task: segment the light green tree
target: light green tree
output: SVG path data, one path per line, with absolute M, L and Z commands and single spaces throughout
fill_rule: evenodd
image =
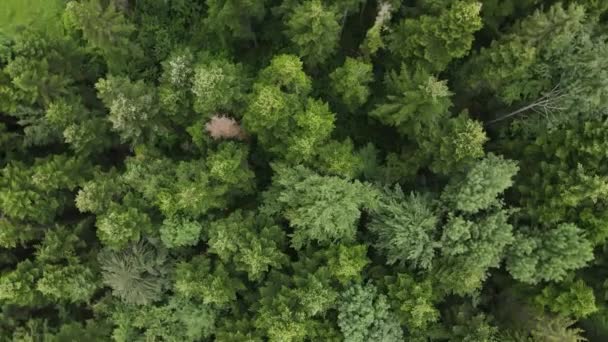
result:
M 391 311 L 386 297 L 378 292 L 375 286 L 371 284 L 366 285 L 354 285 L 349 288 L 342 294 L 340 303 L 338 307 L 338 324 L 345 340 L 352 341 L 388 341 L 403 341 L 403 333 L 396 318 Z
M 368 84 L 373 81 L 372 64 L 348 57 L 347 57 L 343 65 L 335 70 L 330 75 L 332 90 L 346 107 L 352 112 L 356 110 L 366 103 L 369 97 L 371 92 Z
M 323 177 L 303 167 L 290 168 L 278 165 L 275 169 L 276 174 L 273 180 L 273 185 L 265 195 L 265 206 L 263 210 L 274 216 L 287 218 L 294 231 L 291 240 L 292 246 L 299 249 L 314 242 L 325 244 L 339 241 L 349 242 L 354 240 L 357 229 L 356 225 L 360 217 L 363 208 L 373 208 L 376 204 L 378 193 L 371 185 L 353 181 L 349 181 L 336 177 Z
M 385 253 L 389 264 L 399 263 L 427 269 L 431 266 L 436 250 L 439 246 L 437 242 L 438 226 L 440 218 L 430 197 L 415 193 L 405 195 L 399 186 L 395 186 L 394 190 L 386 189 L 380 198 L 378 206 L 372 211 L 371 218 L 368 228 L 377 235 L 376 247 Z
M 473 214 L 488 207 L 497 200 L 497 196 L 502 193 L 513 184 L 513 177 L 519 169 L 516 162 L 510 160 L 506 160 L 491 153 L 472 167 L 463 178 L 452 182 L 442 191 L 441 199 L 447 204 L 456 209 L 464 212 Z
M 591 244 L 584 236 L 584 232 L 574 224 L 564 223 L 550 230 L 530 234 L 522 233 L 516 235 L 507 260 L 507 269 L 514 278 L 522 282 L 534 284 L 544 281 L 562 281 L 569 271 L 575 270 L 584 266 L 593 259 L 593 249 Z

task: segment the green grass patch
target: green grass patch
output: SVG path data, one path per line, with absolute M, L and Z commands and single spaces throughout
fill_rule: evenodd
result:
M 52 32 L 61 29 L 61 19 L 60 15 L 65 5 L 66 0 L 0 0 L 0 31 L 10 36 L 16 32 L 19 28 L 31 26 L 41 26 L 47 30 Z

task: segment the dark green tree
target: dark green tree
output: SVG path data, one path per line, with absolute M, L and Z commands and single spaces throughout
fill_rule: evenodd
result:
M 389 50 L 395 55 L 411 64 L 422 67 L 432 72 L 442 72 L 452 60 L 466 55 L 471 48 L 475 32 L 482 28 L 480 13 L 483 4 L 476 2 L 459 0 L 453 2 L 436 16 L 423 15 L 417 18 L 407 18 L 401 21 L 390 36 Z
M 146 242 L 141 241 L 120 251 L 105 250 L 101 251 L 98 257 L 102 272 L 103 283 L 111 288 L 114 296 L 129 304 L 144 305 L 160 300 L 163 291 L 169 286 L 167 258 L 166 252 L 162 249 L 158 249 Z
M 287 29 L 285 33 L 294 46 L 296 53 L 308 64 L 315 66 L 323 62 L 337 51 L 341 31 L 341 27 L 339 21 L 339 15 L 335 13 L 333 8 L 325 6 L 321 0 L 306 0 L 292 9 L 285 22 Z
M 98 50 L 103 56 L 111 71 L 122 72 L 127 70 L 128 62 L 138 58 L 142 55 L 142 49 L 130 38 L 137 28 L 127 20 L 121 11 L 120 12 L 112 1 L 104 8 L 100 0 L 87 0 L 85 1 L 71 1 L 66 5 L 65 20 L 69 28 L 73 28 L 82 32 L 83 37 L 92 49 Z

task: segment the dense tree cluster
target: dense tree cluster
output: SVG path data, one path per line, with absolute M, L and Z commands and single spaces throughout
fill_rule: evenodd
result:
M 41 0 L 44 15 L 18 1 L 6 0 L 10 20 L 0 23 L 0 341 L 261 341 L 292 342 L 315 341 L 376 342 L 406 341 L 607 341 L 608 337 L 608 1 L 594 0 Z

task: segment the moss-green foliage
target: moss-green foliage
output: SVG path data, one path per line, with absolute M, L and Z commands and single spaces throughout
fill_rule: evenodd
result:
M 397 316 L 411 334 L 415 335 L 418 331 L 424 331 L 428 325 L 436 322 L 439 318 L 439 312 L 435 307 L 433 302 L 434 298 L 432 283 L 429 279 L 419 280 L 406 273 L 400 273 L 393 277 L 388 277 L 387 281 L 388 295 L 389 300 Z
M 430 268 L 437 246 L 436 240 L 436 231 L 439 221 L 439 215 L 435 212 L 434 205 L 429 197 L 415 193 L 405 195 L 397 185 L 394 190 L 387 190 L 381 197 L 378 207 L 373 211 L 369 229 L 378 235 L 377 247 L 386 253 L 388 262 L 392 264 L 396 262 L 407 263 L 423 268 Z
M 543 288 L 539 295 L 534 298 L 536 304 L 551 311 L 565 316 L 569 316 L 578 319 L 585 317 L 597 311 L 593 289 L 589 287 L 581 280 L 575 281 L 567 281 L 557 285 L 551 284 Z
M 0 5 L 0 341 L 175 341 L 336 342 L 559 341 L 608 341 L 608 250 L 605 245 L 608 237 L 608 4 L 597 0 L 147 0 L 3 0 Z
M 576 225 L 569 223 L 563 223 L 552 229 L 541 232 L 533 232 L 516 235 L 516 239 L 513 245 L 511 255 L 507 261 L 507 268 L 514 278 L 526 283 L 537 283 L 542 280 L 553 281 L 563 280 L 569 271 L 583 267 L 593 258 L 593 248 L 582 232 Z
M 142 305 L 146 304 L 159 300 L 163 289 L 167 286 L 165 277 L 167 272 L 166 263 L 166 252 L 163 250 L 158 250 L 146 243 L 141 242 L 130 246 L 118 252 L 109 250 L 102 251 L 99 255 L 99 262 L 102 270 L 103 280 L 104 284 L 112 289 L 112 294 L 126 303 Z
M 237 270 L 246 272 L 251 280 L 259 279 L 271 268 L 280 268 L 286 262 L 286 255 L 280 251 L 285 242 L 285 236 L 279 227 L 261 217 L 256 217 L 254 213 L 236 211 L 226 218 L 215 221 L 211 223 L 208 230 L 209 240 L 209 251 L 225 262 L 231 262 L 235 264 Z
M 303 57 L 304 61 L 312 65 L 317 65 L 323 62 L 329 57 L 334 54 L 337 49 L 341 27 L 338 21 L 339 15 L 335 12 L 333 8 L 324 6 L 320 0 L 308 0 L 293 8 L 285 23 L 287 28 L 286 33 L 298 54 Z
M 330 75 L 333 91 L 344 105 L 350 110 L 354 111 L 366 103 L 370 95 L 369 83 L 373 81 L 372 64 L 360 61 L 347 57 L 344 64 L 340 67 L 333 71 Z
M 431 72 L 438 72 L 443 71 L 452 59 L 463 57 L 470 50 L 473 40 L 473 34 L 483 27 L 479 13 L 482 7 L 482 3 L 470 1 L 454 1 L 451 5 L 445 6 L 439 14 L 434 16 L 428 15 L 423 15 L 415 19 L 409 18 L 402 20 L 391 35 L 389 48 L 393 54 L 409 62 L 429 70 Z
M 343 293 L 339 307 L 338 325 L 345 338 L 350 341 L 401 341 L 403 338 L 401 329 L 398 324 L 394 315 L 391 311 L 385 295 L 378 295 L 375 286 L 371 284 L 364 285 L 366 286 L 356 285 L 352 286 Z
M 65 0 L 7 0 L 2 3 L 3 9 L 0 15 L 0 31 L 6 34 L 14 34 L 17 30 L 30 25 L 46 25 L 46 28 L 53 31 L 58 31 L 62 28 L 59 21 L 61 12 L 65 3 Z
M 361 209 L 375 207 L 377 198 L 377 191 L 372 186 L 356 181 L 352 182 L 336 177 L 323 177 L 303 167 L 289 168 L 282 166 L 276 168 L 277 175 L 274 181 L 274 186 L 265 195 L 266 200 L 264 211 L 277 216 L 286 218 L 294 228 L 292 239 L 292 245 L 298 249 L 315 241 L 324 244 L 340 241 L 349 242 L 355 240 L 356 230 L 356 225 L 361 215 Z
M 396 127 L 401 134 L 415 137 L 427 131 L 445 117 L 452 104 L 450 100 L 451 93 L 445 80 L 440 80 L 422 68 L 408 69 L 406 65 L 402 65 L 399 73 L 392 71 L 385 78 L 386 92 L 386 100 L 380 103 L 370 114 L 384 123 Z
M 512 178 L 517 172 L 519 168 L 514 161 L 505 160 L 500 157 L 490 153 L 486 158 L 474 165 L 460 181 L 456 180 L 448 185 L 441 195 L 442 200 L 448 203 L 454 208 L 462 212 L 474 214 L 481 210 L 486 208 L 496 201 L 498 195 L 503 192 L 513 184 Z

